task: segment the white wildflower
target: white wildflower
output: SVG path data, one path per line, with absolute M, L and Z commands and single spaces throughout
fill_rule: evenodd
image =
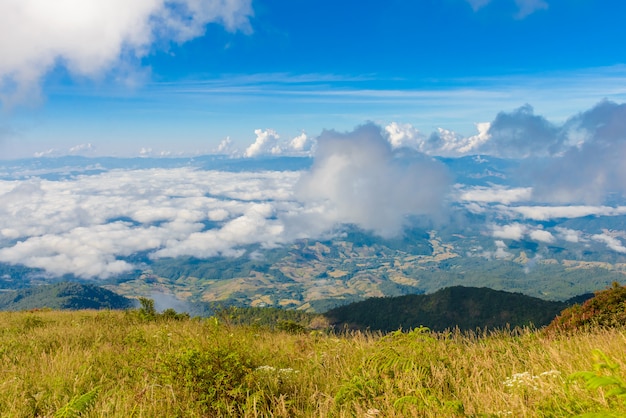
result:
M 371 408 L 369 409 L 368 409 L 365 415 L 365 418 L 373 418 L 379 415 L 380 413 L 379 409 Z
M 276 370 L 274 367 L 268 365 L 264 365 L 256 368 L 257 371 L 268 372 L 272 372 Z
M 509 378 L 504 381 L 504 386 L 510 388 L 521 388 L 526 387 L 534 390 L 538 390 L 539 386 L 542 382 L 543 378 L 558 377 L 561 373 L 556 370 L 548 370 L 550 371 L 543 372 L 538 375 L 534 375 L 529 372 L 515 373 Z
M 558 377 L 562 374 L 557 370 L 550 370 L 548 371 L 543 372 L 538 376 L 545 377 Z

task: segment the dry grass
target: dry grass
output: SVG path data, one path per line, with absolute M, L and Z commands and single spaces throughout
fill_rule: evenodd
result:
M 388 335 L 355 333 L 349 335 L 297 334 L 228 325 L 214 319 L 178 321 L 146 321 L 131 313 L 117 312 L 0 312 L 0 413 L 2 417 L 71 416 L 104 417 L 195 417 L 208 416 L 291 417 L 295 416 L 344 417 L 464 416 L 511 417 L 568 416 L 598 411 L 626 416 L 626 401 L 618 396 L 607 396 L 607 388 L 588 389 L 581 380 L 567 379 L 574 372 L 594 369 L 592 350 L 600 349 L 619 366 L 616 377 L 624 379 L 626 336 L 624 330 L 601 330 L 563 335 L 545 335 L 538 331 L 506 332 L 475 335 L 457 333 L 433 334 L 423 330 Z

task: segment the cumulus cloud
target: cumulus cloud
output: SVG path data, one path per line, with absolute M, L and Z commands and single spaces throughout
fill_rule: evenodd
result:
M 626 166 L 623 162 L 626 155 L 626 104 L 618 104 L 607 101 L 603 101 L 591 109 L 572 118 L 565 123 L 562 129 L 569 137 L 582 138 L 578 143 L 571 145 L 559 156 L 535 168 L 533 179 L 535 183 L 534 197 L 539 200 L 557 203 L 577 203 L 596 204 L 603 203 L 611 193 L 626 194 Z
M 399 233 L 407 215 L 431 215 L 439 211 L 449 187 L 449 175 L 443 165 L 420 153 L 414 152 L 394 152 L 378 126 L 370 123 L 356 128 L 353 132 L 341 133 L 327 130 L 319 137 L 313 166 L 309 172 L 303 175 L 297 187 L 298 197 L 305 202 L 316 222 L 328 225 L 350 223 L 384 236 L 389 236 Z
M 429 155 L 448 156 L 453 157 L 466 154 L 471 153 L 479 149 L 479 147 L 490 139 L 489 128 L 491 123 L 477 123 L 476 126 L 478 133 L 469 137 L 461 135 L 451 130 L 439 128 L 427 136 L 423 134 L 410 124 L 401 124 L 396 122 L 392 122 L 385 127 L 385 132 L 388 140 L 394 149 L 405 147 L 415 149 Z
M 528 227 L 519 223 L 512 223 L 514 224 L 502 225 L 494 225 L 492 228 L 492 236 L 495 238 L 515 240 L 517 241 L 522 240 L 524 236 L 528 231 Z
M 234 147 L 230 138 L 231 137 L 225 137 L 218 145 L 213 151 L 216 154 L 233 155 L 237 154 L 237 151 Z
M 400 124 L 396 122 L 392 122 L 384 128 L 387 134 L 388 140 L 393 148 L 401 148 L 405 147 L 417 149 L 421 149 L 426 138 L 422 133 L 410 124 Z
M 150 52 L 154 44 L 181 43 L 202 35 L 207 24 L 213 22 L 221 24 L 229 31 L 250 31 L 249 18 L 252 14 L 251 0 L 136 0 L 131 2 L 122 0 L 59 0 L 55 1 L 39 0 L 7 0 L 0 3 L 0 56 L 0 99 L 6 105 L 25 100 L 37 95 L 39 82 L 46 73 L 58 65 L 62 65 L 73 74 L 80 76 L 94 77 L 115 68 L 122 68 Z
M 474 152 L 479 149 L 479 146 L 490 139 L 489 129 L 490 123 L 479 123 L 475 125 L 479 133 L 473 136 L 465 137 L 453 131 L 442 128 L 439 128 L 431 134 L 422 147 L 423 151 L 431 155 L 452 156 L 456 156 Z
M 304 132 L 296 136 L 289 140 L 282 140 L 279 134 L 274 129 L 256 129 L 255 132 L 256 137 L 254 142 L 247 147 L 244 153 L 244 157 L 251 158 L 263 156 L 289 155 L 290 156 L 310 156 L 315 148 L 317 142 L 316 138 L 310 137 Z
M 541 229 L 537 229 L 530 232 L 529 235 L 530 238 L 535 241 L 547 243 L 554 243 L 556 240 L 554 236 L 548 231 L 546 231 Z
M 463 137 L 442 129 L 434 133 L 420 147 L 430 154 L 453 156 L 469 153 L 490 155 L 505 158 L 521 159 L 521 167 L 516 173 L 516 177 L 533 188 L 532 200 L 554 204 L 579 205 L 596 205 L 606 204 L 609 198 L 626 194 L 626 165 L 622 162 L 626 154 L 626 105 L 604 100 L 588 110 L 577 114 L 560 124 L 552 123 L 542 116 L 534 114 L 532 107 L 525 105 L 511 112 L 500 112 L 491 123 L 478 125 L 479 134 L 472 137 Z
M 542 157 L 555 154 L 560 151 L 563 139 L 559 134 L 559 128 L 543 117 L 535 114 L 530 105 L 525 105 L 509 113 L 505 112 L 500 112 L 489 126 L 488 131 L 484 134 L 489 136 L 489 140 L 482 143 L 477 150 L 483 153 L 509 158 Z
M 289 143 L 289 148 L 293 153 L 300 154 L 309 154 L 313 149 L 316 143 L 316 141 L 304 132 L 291 139 Z
M 280 137 L 274 130 L 270 129 L 263 130 L 257 128 L 254 132 L 256 136 L 256 140 L 244 151 L 244 156 L 250 158 L 268 154 L 275 155 L 281 154 L 283 151 L 279 142 Z

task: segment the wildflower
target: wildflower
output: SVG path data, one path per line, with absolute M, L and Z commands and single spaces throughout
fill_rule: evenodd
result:
M 538 387 L 536 381 L 540 377 L 532 375 L 528 372 L 523 372 L 521 373 L 517 373 L 513 374 L 510 378 L 506 379 L 503 385 L 510 388 L 527 387 L 537 391 Z
M 515 373 L 509 378 L 504 381 L 504 386 L 511 388 L 517 388 L 526 387 L 534 390 L 538 390 L 543 378 L 557 377 L 560 376 L 560 372 L 556 370 L 548 370 L 550 371 L 543 372 L 538 375 L 533 375 L 529 372 Z
M 552 370 L 544 372 L 543 372 L 538 376 L 545 377 L 557 377 L 561 375 L 561 373 L 557 370 Z
M 286 368 L 276 369 L 275 367 L 267 365 L 263 365 L 256 368 L 256 371 L 266 372 L 268 373 L 272 372 L 276 372 L 280 374 L 294 374 L 299 373 L 299 371 L 292 368 Z

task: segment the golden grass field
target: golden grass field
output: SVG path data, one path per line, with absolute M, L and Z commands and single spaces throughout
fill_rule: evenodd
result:
M 548 334 L 536 330 L 506 331 L 478 334 L 432 333 L 425 329 L 383 335 L 363 333 L 288 332 L 230 324 L 227 318 L 169 320 L 142 316 L 139 311 L 0 312 L 0 413 L 2 417 L 234 417 L 565 417 L 595 413 L 587 416 L 626 416 L 626 333 L 624 329 L 578 331 L 568 334 Z M 576 377 L 571 374 L 586 371 L 592 373 Z

